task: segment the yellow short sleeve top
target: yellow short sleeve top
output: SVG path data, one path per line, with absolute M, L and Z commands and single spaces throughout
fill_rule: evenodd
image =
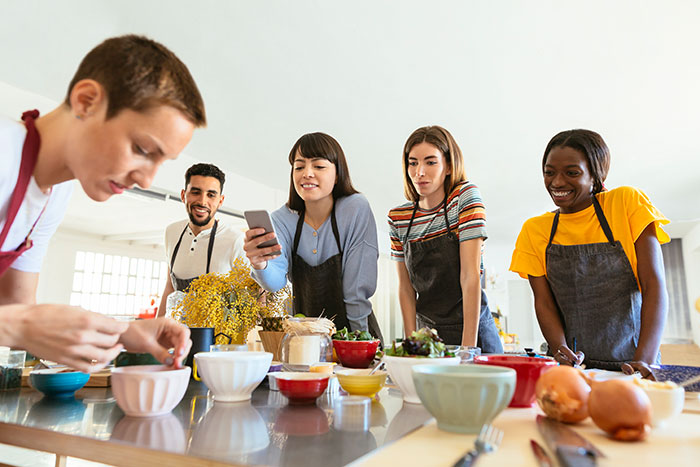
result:
M 646 195 L 640 190 L 633 187 L 623 186 L 596 195 L 612 231 L 614 239 L 620 241 L 637 278 L 637 259 L 634 243 L 648 225 L 653 222 L 656 227 L 656 235 L 661 244 L 671 241 L 660 225 L 670 223 L 651 203 Z M 545 251 L 548 244 L 554 215 L 552 211 L 529 219 L 524 224 L 517 239 L 509 269 L 524 278 L 531 276 L 537 277 L 546 275 Z M 606 242 L 606 237 L 595 214 L 593 205 L 581 211 L 568 214 L 560 214 L 558 227 L 553 240 L 553 244 L 566 245 L 573 245 Z

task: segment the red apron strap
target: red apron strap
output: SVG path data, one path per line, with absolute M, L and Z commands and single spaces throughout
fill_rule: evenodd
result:
M 16 185 L 10 200 L 3 230 L 0 234 L 0 246 L 2 246 L 6 238 L 24 198 L 36 164 L 40 145 L 40 137 L 35 125 L 35 120 L 39 115 L 38 110 L 25 111 L 21 118 L 25 123 L 27 129 L 27 133 L 23 147 L 20 168 Z

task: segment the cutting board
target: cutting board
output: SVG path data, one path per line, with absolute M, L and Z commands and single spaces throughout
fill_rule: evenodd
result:
M 103 369 L 93 374 L 92 373 L 89 379 L 85 386 L 86 387 L 110 387 L 111 369 Z M 32 370 L 32 368 L 24 368 L 22 376 L 22 386 L 27 387 L 29 386 L 29 374 Z

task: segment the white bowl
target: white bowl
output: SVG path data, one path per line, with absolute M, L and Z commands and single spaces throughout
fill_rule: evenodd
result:
M 644 385 L 642 388 L 650 399 L 652 406 L 652 427 L 661 427 L 666 421 L 682 412 L 684 406 L 685 396 L 685 392 L 683 388 L 679 386 L 665 388 L 657 387 L 653 385 Z
M 216 401 L 231 402 L 236 402 L 249 400 L 253 391 L 265 377 L 271 364 L 273 354 L 268 352 L 252 352 L 200 352 L 195 354 L 194 358 L 198 374 L 207 386 L 211 390 Z
M 192 437 L 189 453 L 209 457 L 213 455 L 224 458 L 230 458 L 261 450 L 267 447 L 270 442 L 268 430 L 264 420 L 259 413 L 247 400 L 246 402 L 226 403 L 215 402 L 213 406 L 195 428 Z
M 175 370 L 163 365 L 144 365 L 142 366 L 126 366 L 112 369 L 111 378 L 112 391 L 118 405 L 128 416 L 139 417 L 146 417 L 162 415 L 170 412 L 182 399 L 188 386 L 191 369 L 187 367 Z
M 400 357 L 386 355 L 382 358 L 385 363 L 387 371 L 391 379 L 399 388 L 403 395 L 403 400 L 408 403 L 416 404 L 420 404 L 421 402 L 417 394 L 413 379 L 412 368 L 415 365 L 425 364 L 444 365 L 458 365 L 461 359 L 458 355 L 454 357 L 434 358 Z

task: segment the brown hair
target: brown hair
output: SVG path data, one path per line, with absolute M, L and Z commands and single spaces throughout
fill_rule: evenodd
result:
M 65 102 L 70 108 L 70 94 L 76 83 L 84 79 L 91 79 L 99 82 L 105 90 L 108 102 L 106 118 L 110 119 L 124 109 L 142 111 L 157 105 L 167 105 L 181 111 L 195 126 L 200 127 L 206 124 L 204 104 L 196 84 L 184 63 L 177 58 L 174 53 L 161 44 L 145 37 L 134 35 L 125 35 L 106 40 L 91 50 L 83 59 L 69 85 Z
M 408 156 L 412 148 L 417 145 L 424 142 L 431 144 L 438 148 L 444 156 L 448 167 L 451 173 L 445 177 L 444 184 L 445 195 L 447 195 L 461 182 L 465 181 L 466 177 L 464 169 L 463 156 L 461 150 L 450 132 L 441 126 L 434 125 L 432 126 L 427 126 L 416 129 L 409 137 L 404 145 L 403 154 L 404 190 L 405 197 L 410 201 L 417 203 L 420 197 L 414 186 L 408 173 Z
M 579 129 L 574 129 L 560 132 L 551 139 L 546 147 L 542 161 L 542 170 L 544 170 L 549 153 L 555 148 L 560 147 L 569 147 L 582 153 L 586 159 L 589 170 L 594 181 L 593 190 L 592 194 L 596 194 L 604 191 L 604 187 L 603 183 L 607 176 L 610 164 L 610 151 L 603 139 L 599 134 L 591 130 Z
M 288 207 L 297 211 L 302 211 L 306 208 L 303 200 L 296 191 L 293 178 L 293 167 L 295 158 L 299 155 L 307 159 L 322 158 L 327 160 L 335 165 L 337 180 L 332 192 L 333 200 L 359 192 L 352 185 L 346 160 L 344 153 L 339 143 L 332 137 L 324 133 L 317 132 L 306 134 L 299 138 L 292 148 L 289 155 L 289 161 L 292 166 L 290 174 L 290 187 L 288 203 Z

